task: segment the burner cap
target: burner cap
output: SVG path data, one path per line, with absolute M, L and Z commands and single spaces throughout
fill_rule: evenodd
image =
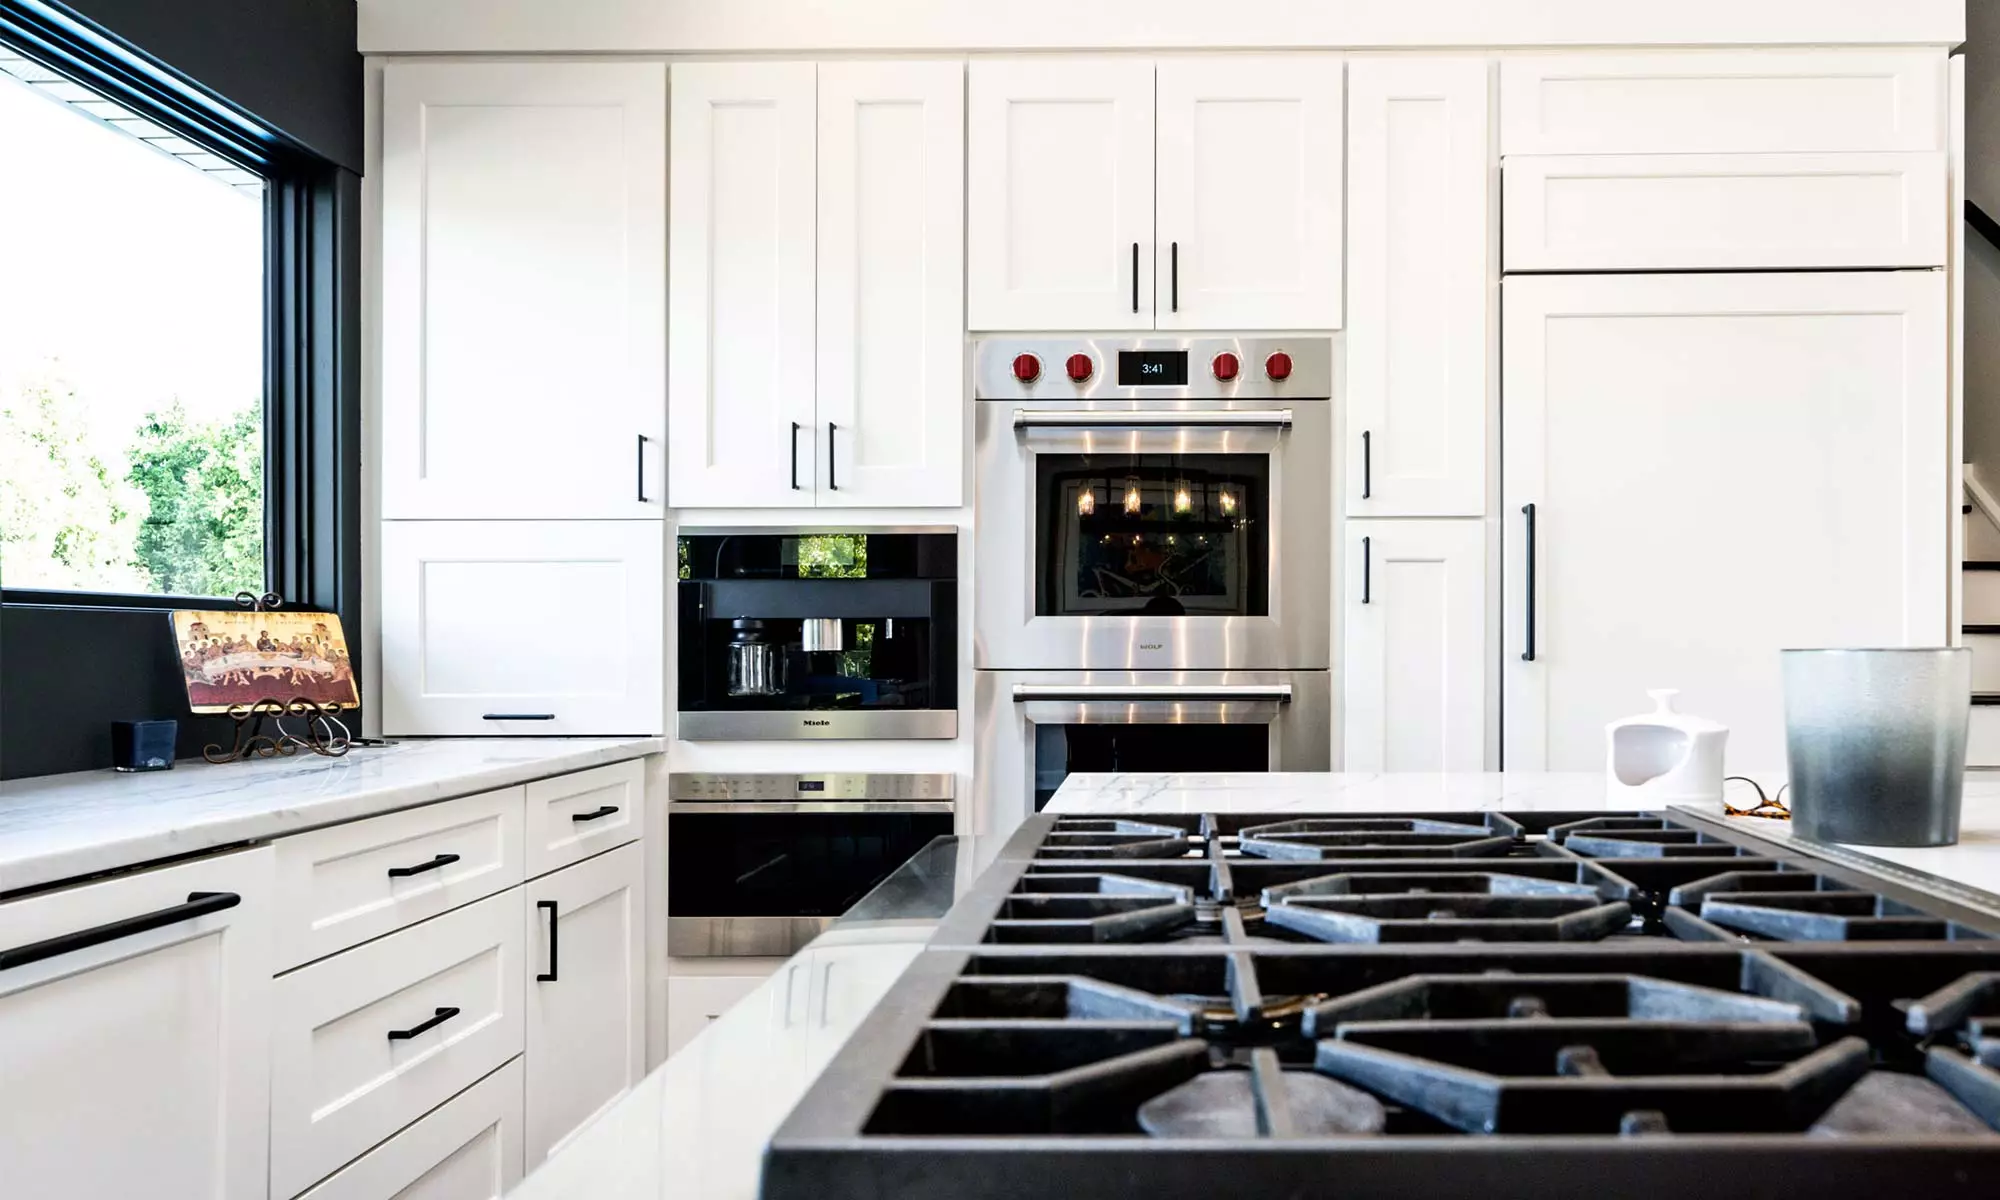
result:
M 1147 1101 L 1138 1111 L 1139 1124 L 1147 1134 L 1165 1138 L 1246 1138 L 1258 1136 L 1254 1088 L 1250 1071 L 1208 1071 Z M 1384 1106 L 1367 1092 L 1310 1072 L 1282 1072 L 1281 1076 L 1295 1135 L 1381 1134 L 1387 1121 Z

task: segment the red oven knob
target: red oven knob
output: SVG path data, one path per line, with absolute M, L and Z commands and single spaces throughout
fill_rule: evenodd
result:
M 1217 380 L 1226 382 L 1235 379 L 1239 373 L 1240 363 L 1238 356 L 1230 352 L 1223 352 L 1216 355 L 1212 361 L 1212 373 Z
M 1039 359 L 1034 354 L 1025 353 L 1015 356 L 1012 365 L 1012 373 L 1017 380 L 1024 383 L 1031 383 L 1039 377 L 1041 369 Z
M 1290 376 L 1293 366 L 1292 359 L 1287 353 L 1280 351 L 1272 354 L 1268 357 L 1265 365 L 1268 377 L 1275 381 L 1284 381 Z
M 1080 383 L 1087 381 L 1093 373 L 1093 362 L 1089 355 L 1080 353 L 1070 355 L 1066 361 L 1067 376 L 1073 381 Z

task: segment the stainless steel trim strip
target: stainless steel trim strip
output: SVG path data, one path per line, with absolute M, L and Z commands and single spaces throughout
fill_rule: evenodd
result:
M 1081 702 L 1111 700 L 1154 701 L 1276 701 L 1289 704 L 1294 696 L 1291 684 L 1198 685 L 1160 684 L 1156 685 L 1024 684 L 1013 685 L 1012 698 L 1017 703 L 1040 701 L 1074 701 Z
M 1293 410 L 1286 408 L 1271 410 L 1247 410 L 1212 412 L 1192 411 L 1096 411 L 1015 409 L 1012 423 L 1017 429 L 1048 428 L 1289 428 L 1293 425 Z
M 677 737 L 683 740 L 826 740 L 859 739 L 952 739 L 958 735 L 958 712 L 954 709 L 906 709 L 892 710 L 682 712 L 677 717 Z
M 835 917 L 676 917 L 668 916 L 668 956 L 677 958 L 746 957 L 789 957 L 802 949 L 829 926 Z
M 857 527 L 853 525 L 801 525 L 779 526 L 751 525 L 729 526 L 683 525 L 674 530 L 678 536 L 795 535 L 831 535 L 956 534 L 961 531 L 956 525 L 906 525 Z
M 711 803 L 772 802 L 825 803 L 857 801 L 950 801 L 955 797 L 956 777 L 953 773 L 879 773 L 857 772 L 792 773 L 737 773 L 677 772 L 668 774 L 668 800 Z
M 770 801 L 713 802 L 697 801 L 670 801 L 667 815 L 730 814 L 782 815 L 797 814 L 892 814 L 906 813 L 951 814 L 956 810 L 953 801 L 885 801 L 840 801 L 818 802 Z

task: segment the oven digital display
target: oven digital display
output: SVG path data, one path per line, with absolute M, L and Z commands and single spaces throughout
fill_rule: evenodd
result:
M 797 780 L 797 792 L 824 792 L 826 781 L 822 779 Z
M 1188 351 L 1182 350 L 1138 351 L 1122 350 L 1118 353 L 1119 386 L 1185 386 L 1188 380 Z

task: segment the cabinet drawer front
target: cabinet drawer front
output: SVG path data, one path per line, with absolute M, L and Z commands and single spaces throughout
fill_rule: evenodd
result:
M 522 1178 L 523 1062 L 517 1058 L 304 1194 L 301 1200 L 497 1200 Z
M 526 875 L 532 878 L 632 840 L 641 834 L 644 765 L 636 760 L 530 783 L 526 787 Z
M 272 1054 L 272 1180 L 275 1194 L 293 1195 L 484 1076 L 523 1050 L 523 914 L 521 893 L 517 888 L 291 973 L 277 981 Z
M 1581 270 L 1933 267 L 1946 262 L 1947 221 L 1946 162 L 1942 152 L 1868 154 L 1513 156 L 1505 160 L 1505 266 L 1508 271 Z
M 1502 61 L 1500 103 L 1502 153 L 1610 154 L 1736 152 L 1903 151 L 1943 150 L 1946 95 L 1943 51 L 1916 49 L 1851 51 L 1658 52 L 1621 55 L 1584 54 L 1512 57 Z
M 284 971 L 513 886 L 523 878 L 522 828 L 524 788 L 514 787 L 324 829 L 277 841 L 280 900 L 277 969 Z

